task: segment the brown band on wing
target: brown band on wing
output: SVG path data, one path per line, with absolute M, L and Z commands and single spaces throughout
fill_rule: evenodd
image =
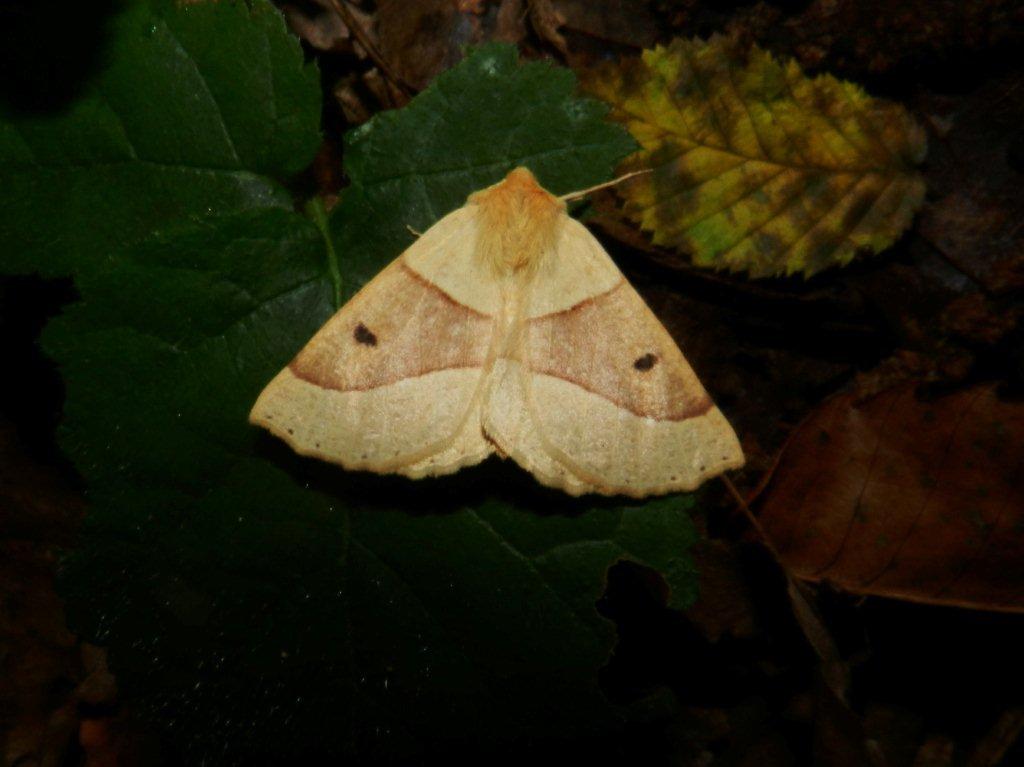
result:
M 603 299 L 623 286 L 626 282 L 624 277 L 605 291 L 591 296 L 567 308 L 546 314 L 531 318 L 532 322 L 557 318 L 566 315 L 585 309 L 589 306 Z
M 713 403 L 673 340 L 628 283 L 622 282 L 611 290 L 575 305 L 570 309 L 530 320 L 526 363 L 532 372 L 562 379 L 597 395 L 639 416 L 662 420 L 680 421 L 702 415 L 710 410 Z M 636 366 L 637 359 L 649 359 L 651 366 Z
M 403 273 L 407 275 L 425 287 L 435 292 L 438 296 L 452 305 L 465 310 L 475 316 L 481 318 L 489 319 L 489 315 L 485 314 L 465 305 L 453 297 L 443 289 L 410 267 L 403 261 L 398 264 Z
M 289 366 L 294 375 L 321 388 L 343 391 L 364 391 L 440 370 L 481 367 L 485 362 L 493 330 L 493 319 L 457 302 L 436 286 L 403 265 L 384 272 L 325 324 Z
M 614 393 L 591 388 L 585 379 L 574 379 L 565 374 L 556 374 L 536 370 L 532 372 L 563 380 L 589 392 L 600 396 L 613 404 L 638 416 L 650 418 L 661 421 L 680 421 L 705 415 L 715 404 L 708 395 L 704 394 L 703 399 L 696 399 L 684 409 L 674 413 L 658 412 L 649 407 L 645 408 L 630 398 L 619 396 Z

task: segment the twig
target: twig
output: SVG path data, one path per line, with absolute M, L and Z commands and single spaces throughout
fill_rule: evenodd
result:
M 839 701 L 846 705 L 846 695 L 850 684 L 849 671 L 834 639 L 815 608 L 812 596 L 804 585 L 787 568 L 760 522 L 728 476 L 721 474 L 721 479 L 768 551 L 781 569 L 787 581 L 787 590 L 794 617 L 801 628 L 805 637 L 820 659 L 823 679 Z
M 365 50 L 367 54 L 385 77 L 406 96 L 412 96 L 415 91 L 386 61 L 366 31 L 352 13 L 346 4 L 345 0 L 329 0 L 332 7 Z
M 743 512 L 751 526 L 758 534 L 763 544 L 784 569 L 786 569 L 782 563 L 778 552 L 767 535 L 759 520 L 752 512 L 745 500 L 739 492 L 728 476 L 724 474 L 720 477 L 727 489 Z

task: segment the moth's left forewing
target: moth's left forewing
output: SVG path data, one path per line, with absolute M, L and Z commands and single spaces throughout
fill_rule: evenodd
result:
M 260 394 L 249 420 L 285 440 L 296 452 L 328 460 L 349 468 L 417 477 L 445 474 L 479 462 L 494 451 L 480 430 L 480 409 L 485 373 L 494 340 L 497 291 L 473 263 L 472 245 L 476 232 L 475 210 L 464 206 L 440 220 L 339 310 Z
M 500 375 L 485 411 L 485 429 L 501 449 L 545 483 L 574 494 L 595 493 L 641 496 L 692 489 L 709 477 L 744 463 L 734 431 L 707 394 L 675 342 L 590 233 L 567 215 L 558 233 L 552 258 L 547 259 L 525 290 L 521 350 L 511 359 L 501 361 L 494 374 Z

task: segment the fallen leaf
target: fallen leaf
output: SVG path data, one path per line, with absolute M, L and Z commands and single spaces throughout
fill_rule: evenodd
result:
M 755 45 L 747 50 L 720 35 L 707 42 L 682 40 L 644 52 L 642 59 L 605 67 L 588 81 L 587 88 L 613 105 L 613 116 L 625 123 L 642 147 L 620 170 L 654 169 L 621 185 L 626 213 L 652 235 L 653 243 L 687 250 L 697 265 L 747 271 L 753 276 L 802 273 L 808 276 L 829 266 L 846 264 L 861 252 L 877 253 L 890 245 L 909 224 L 924 195 L 924 181 L 913 167 L 923 159 L 926 147 L 924 132 L 900 105 L 869 97 L 859 86 L 825 75 L 807 79 L 793 60 L 782 63 Z
M 941 138 L 936 143 L 929 162 L 928 183 L 936 199 L 924 207 L 917 230 L 954 265 L 989 293 L 1004 294 L 1024 287 L 1024 197 L 1020 194 L 1022 169 L 1014 166 L 1013 149 L 1019 140 L 1024 113 L 1024 73 L 1019 70 L 984 82 L 965 96 L 935 97 L 925 100 L 923 108 L 932 123 L 941 125 Z
M 568 47 L 565 39 L 559 30 L 563 26 L 565 21 L 564 17 L 557 12 L 552 5 L 551 0 L 528 0 L 529 15 L 532 26 L 539 36 L 553 46 L 565 56 L 568 52 Z
M 1024 208 L 1018 187 L 1005 197 L 993 194 L 985 189 L 984 175 L 975 178 L 964 187 L 952 192 L 928 207 L 922 217 L 920 231 L 945 255 L 968 274 L 991 289 L 999 292 L 1024 287 Z
M 848 591 L 930 603 L 1008 611 L 1024 611 L 1024 485 L 1019 474 L 1024 464 L 1024 404 L 1000 399 L 994 385 L 987 384 L 927 401 L 916 398 L 913 384 L 894 388 L 859 405 L 849 394 L 829 400 L 794 432 L 764 497 L 759 519 L 787 567 L 798 577 L 812 581 L 826 581 Z
M 982 291 L 976 291 L 957 298 L 945 307 L 941 321 L 942 329 L 952 336 L 978 343 L 993 346 L 1014 330 L 1024 315 L 1024 306 L 1014 300 L 999 300 L 991 298 Z
M 373 68 L 365 72 L 349 72 L 340 78 L 331 90 L 340 107 L 348 127 L 355 127 L 367 121 L 376 113 L 403 101 L 404 97 L 383 77 L 378 69 Z
M 640 48 L 653 45 L 658 37 L 659 29 L 658 22 L 651 10 L 649 0 L 603 0 L 599 2 L 592 0 L 545 0 L 560 19 L 560 25 L 568 31 L 610 42 Z
M 381 54 L 411 86 L 420 91 L 439 74 L 462 60 L 468 47 L 490 41 L 517 43 L 525 33 L 523 0 L 490 0 L 486 2 L 456 3 L 451 0 L 419 0 L 413 4 L 405 0 L 382 0 L 378 4 L 376 31 L 379 37 Z
M 903 0 L 896 4 L 889 0 L 814 0 L 799 15 L 768 31 L 768 37 L 788 41 L 804 65 L 823 65 L 858 74 L 886 72 L 900 65 L 910 64 L 919 68 L 935 65 L 935 61 L 964 51 L 987 52 L 999 45 L 1024 39 L 1024 9 L 1017 0 Z
M 950 333 L 956 325 L 977 339 L 986 334 L 986 319 L 977 316 L 969 321 L 966 314 L 957 315 L 958 301 L 976 292 L 977 286 L 919 237 L 909 236 L 896 258 L 882 260 L 848 272 L 833 283 L 836 290 L 860 297 L 859 301 L 891 344 L 887 353 L 897 357 L 887 364 L 877 358 L 888 370 L 873 371 L 867 366 L 860 366 L 861 375 L 877 380 L 865 388 L 886 389 L 885 378 L 894 383 L 899 379 L 962 381 L 971 370 L 976 358 L 971 345 Z M 963 307 L 972 303 L 968 298 Z
M 291 30 L 302 39 L 318 50 L 352 54 L 366 59 L 367 53 L 344 22 L 329 0 L 315 0 L 310 4 L 286 4 L 282 6 L 282 11 Z M 373 17 L 349 3 L 348 10 L 369 35 L 373 25 Z M 316 7 L 315 11 L 309 10 L 310 5 Z
M 858 401 L 862 401 L 907 382 L 960 381 L 964 379 L 969 372 L 973 359 L 968 356 L 951 354 L 941 357 L 930 356 L 905 349 L 897 349 L 894 353 L 868 371 L 857 371 L 852 384 L 852 392 Z

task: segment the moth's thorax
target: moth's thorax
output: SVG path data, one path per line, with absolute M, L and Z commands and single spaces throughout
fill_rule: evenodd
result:
M 558 228 L 565 211 L 565 203 L 542 188 L 527 168 L 517 168 L 510 172 L 503 181 L 471 195 L 468 202 L 479 207 L 480 224 L 476 252 L 501 274 L 536 268 L 548 253 L 554 250 L 557 240 Z

